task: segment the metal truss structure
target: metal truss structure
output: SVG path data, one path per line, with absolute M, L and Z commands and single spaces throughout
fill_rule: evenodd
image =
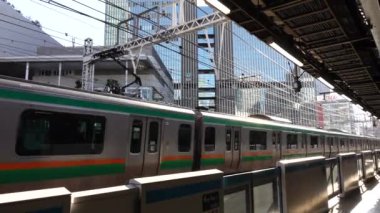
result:
M 167 29 L 146 37 L 136 39 L 121 45 L 118 45 L 112 48 L 95 53 L 84 54 L 83 64 L 82 79 L 82 89 L 87 90 L 92 90 L 93 86 L 94 75 L 93 71 L 94 71 L 95 62 L 106 59 L 111 58 L 120 57 L 126 55 L 132 55 L 132 59 L 134 57 L 132 51 L 139 48 L 142 48 L 147 45 L 157 44 L 177 37 L 184 34 L 204 29 L 213 25 L 224 22 L 228 20 L 222 13 L 217 12 L 201 18 L 193 20 L 177 26 L 171 27 Z

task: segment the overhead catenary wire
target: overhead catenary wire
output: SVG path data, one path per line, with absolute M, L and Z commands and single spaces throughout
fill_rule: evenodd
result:
M 8 18 L 16 20 L 31 25 L 38 27 L 40 26 L 38 26 L 30 21 L 23 20 L 6 14 L 0 12 L 0 16 L 4 16 Z M 63 32 L 50 28 L 42 26 L 41 27 L 43 29 L 50 30 L 50 31 L 64 35 L 68 34 L 64 32 Z M 80 38 L 74 36 L 73 38 L 80 39 Z
M 54 9 L 54 8 L 49 7 L 46 5 L 39 3 L 38 0 L 29 0 L 33 3 L 46 8 L 50 10 L 56 12 L 54 13 L 58 13 L 64 16 L 74 20 L 82 23 L 91 27 L 95 29 L 97 29 L 97 27 L 92 25 L 87 22 L 83 21 L 82 20 L 68 15 L 59 11 Z
M 211 66 L 207 64 L 206 64 L 206 66 Z M 176 52 L 180 54 L 182 53 Z M 185 56 L 188 57 L 190 56 Z M 166 47 L 165 46 L 165 48 L 166 48 Z M 196 59 L 195 58 L 195 60 L 196 60 Z

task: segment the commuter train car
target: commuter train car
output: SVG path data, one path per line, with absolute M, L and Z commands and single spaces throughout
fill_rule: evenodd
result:
M 3 78 L 0 82 L 0 115 L 1 119 L 0 132 L 0 193 L 62 186 L 74 191 L 124 184 L 129 178 L 215 168 L 231 173 L 274 167 L 278 159 L 318 155 L 332 157 L 341 152 L 358 152 L 362 150 L 379 148 L 379 141 L 373 138 L 354 136 L 342 132 L 321 130 L 255 118 L 245 118 L 228 115 L 186 109 L 127 99 L 121 97 L 61 88 Z

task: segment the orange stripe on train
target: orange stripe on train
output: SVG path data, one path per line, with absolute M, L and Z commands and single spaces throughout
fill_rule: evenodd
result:
M 259 151 L 249 152 L 245 152 L 244 151 L 243 156 L 252 156 L 267 155 L 272 155 L 273 153 L 273 151 L 269 151 L 271 150 L 267 151 Z
M 31 162 L 9 163 L 0 163 L 0 170 L 11 170 L 24 169 L 45 168 L 64 167 L 79 166 L 96 165 L 117 164 L 123 164 L 125 163 L 125 159 L 89 159 L 87 160 L 65 161 L 49 161 Z
M 201 158 L 204 159 L 208 159 L 219 158 L 223 158 L 226 156 L 223 154 L 202 154 Z
M 193 159 L 191 155 L 181 155 L 179 156 L 167 156 L 162 158 L 162 161 L 169 161 L 184 160 L 191 160 Z

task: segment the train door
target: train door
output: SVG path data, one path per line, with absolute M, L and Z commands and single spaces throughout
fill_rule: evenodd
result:
M 333 138 L 331 137 L 326 137 L 325 144 L 325 156 L 328 158 L 334 157 L 332 156 L 333 146 Z
M 232 142 L 233 146 L 232 147 L 232 161 L 231 168 L 236 170 L 239 168 L 240 160 L 241 141 L 241 129 L 238 127 L 233 127 L 232 130 L 233 135 L 232 140 L 233 138 Z
M 143 175 L 144 176 L 156 175 L 158 170 L 161 132 L 161 121 L 158 119 L 154 119 L 136 116 L 131 117 L 132 124 L 131 122 L 130 134 L 129 153 L 127 160 L 127 164 L 129 168 L 134 172 L 132 173 L 139 176 Z
M 272 134 L 272 138 L 273 154 L 273 160 L 275 166 L 276 164 L 276 162 L 280 160 L 281 156 L 281 132 L 277 131 L 273 131 Z
M 325 136 L 321 135 L 319 136 L 320 140 L 321 152 L 322 152 L 321 154 L 325 156 L 326 156 L 326 148 L 327 148 L 326 144 L 326 140 Z
M 304 133 L 302 134 L 301 135 L 301 148 L 299 150 L 300 153 L 299 154 L 300 156 L 304 155 L 302 156 L 307 156 L 307 152 L 309 151 L 308 148 L 309 150 L 308 143 L 308 135 Z
M 144 152 L 143 175 L 144 176 L 149 176 L 156 175 L 158 172 L 159 161 L 160 155 L 161 124 L 161 120 L 152 118 L 147 118 L 146 121 L 145 142 Z
M 233 131 L 232 127 L 226 127 L 225 132 L 225 151 L 225 166 L 226 170 L 230 170 L 232 167 L 232 157 L 233 159 L 232 152 L 232 133 L 233 135 L 232 131 Z
M 127 143 L 128 148 L 129 152 L 128 153 L 126 165 L 127 165 L 128 169 L 133 176 L 141 176 L 142 174 L 143 161 L 144 161 L 143 157 L 144 147 L 146 124 L 145 117 L 131 116 L 131 122 L 129 132 L 129 137 L 128 139 L 129 143 Z

